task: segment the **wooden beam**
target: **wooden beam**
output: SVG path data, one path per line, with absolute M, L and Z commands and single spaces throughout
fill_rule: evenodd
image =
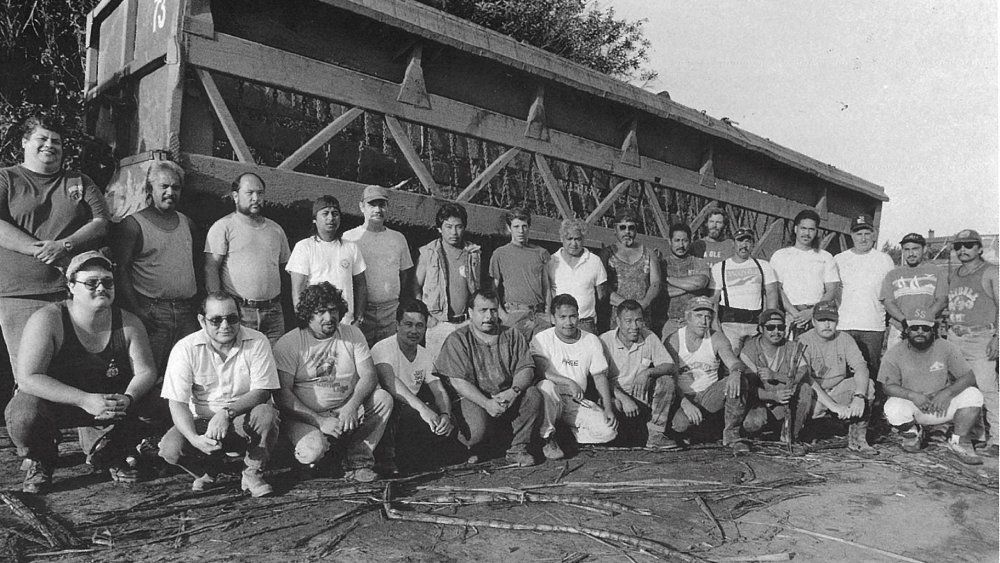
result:
M 215 33 L 214 21 L 209 0 L 186 0 L 186 8 L 183 20 L 183 29 L 188 32 L 196 34 L 210 39 L 214 39 Z
M 838 234 L 838 238 L 840 246 L 840 251 L 842 252 L 848 249 L 848 245 L 846 236 L 843 233 Z M 877 248 L 874 250 L 878 250 Z
M 188 173 L 185 179 L 185 189 L 228 197 L 232 178 L 246 172 L 253 172 L 262 178 L 268 187 L 268 201 L 286 205 L 310 201 L 322 195 L 336 193 L 345 214 L 359 217 L 358 205 L 367 184 L 238 162 L 210 156 L 183 153 L 179 161 Z M 434 228 L 436 211 L 444 201 L 424 194 L 394 190 L 391 195 L 394 220 L 400 223 Z M 498 235 L 498 210 L 493 207 L 469 203 L 463 203 L 469 217 L 467 232 L 487 236 Z M 558 234 L 561 220 L 535 214 L 532 223 L 532 239 L 561 243 Z M 588 245 L 595 248 L 616 242 L 617 238 L 611 229 L 595 226 L 588 230 Z M 669 250 L 667 242 L 658 236 L 638 235 L 639 242 L 664 253 Z
M 696 232 L 700 228 L 702 224 L 708 217 L 709 211 L 720 206 L 720 202 L 716 200 L 712 200 L 702 208 L 691 222 L 690 225 L 692 232 Z
M 85 78 L 84 89 L 85 93 L 97 85 L 99 54 L 99 49 L 93 13 L 87 15 L 86 26 L 86 47 L 85 72 Z
M 493 177 L 509 164 L 509 162 L 519 154 L 520 149 L 515 147 L 507 150 L 483 170 L 459 195 L 456 199 L 457 202 L 468 202 L 484 187 L 491 181 Z
M 400 149 L 409 165 L 416 175 L 423 186 L 431 194 L 437 197 L 441 197 L 441 192 L 432 175 L 426 167 L 415 150 L 410 143 L 404 128 L 397 118 L 389 115 L 385 115 L 385 122 L 393 138 Z
M 410 58 L 407 66 L 397 99 L 397 101 L 421 108 L 427 109 L 431 109 L 431 105 L 427 90 L 422 68 L 422 45 L 418 42 L 410 52 Z
M 350 108 L 331 122 L 276 167 L 280 169 L 287 169 L 292 170 L 306 160 L 321 147 L 365 112 L 358 108 Z
M 632 166 L 641 166 L 641 160 L 638 147 L 637 138 L 637 119 L 632 119 L 629 125 L 629 129 L 622 144 L 621 151 L 621 163 Z
M 752 252 L 753 255 L 759 258 L 766 258 L 763 254 L 763 250 L 769 242 L 776 232 L 780 235 L 783 230 L 784 219 L 777 218 L 766 228 L 764 233 L 757 241 Z
M 134 59 L 136 38 L 136 21 L 138 0 L 125 0 L 125 8 L 122 35 L 122 43 L 123 47 L 119 63 L 118 68 L 123 68 Z
M 659 197 L 655 189 L 651 183 L 643 181 L 643 185 L 647 199 L 647 203 L 651 208 L 655 221 L 660 232 L 661 239 L 667 239 L 669 231 L 669 222 L 660 204 Z
M 820 216 L 821 220 L 827 220 L 829 216 L 828 207 L 828 190 L 825 188 L 823 188 L 822 194 L 815 207 L 816 212 Z
M 770 215 L 791 218 L 800 211 L 811 206 L 719 179 L 715 191 L 700 185 L 700 175 L 697 171 L 641 156 L 641 168 L 620 163 L 620 149 L 557 130 L 549 130 L 550 142 L 524 137 L 526 121 L 433 94 L 429 94 L 434 111 L 429 111 L 395 101 L 399 88 L 398 84 L 355 71 L 217 32 L 214 41 L 188 34 L 185 53 L 192 65 L 238 76 L 251 77 L 253 81 L 425 124 L 446 130 L 574 163 L 599 168 L 619 177 L 649 182 Z M 849 218 L 831 214 L 827 228 L 849 231 Z M 331 96 L 331 84 L 337 84 L 335 97 Z M 288 76 L 296 76 L 294 84 L 288 84 Z
M 570 207 L 564 197 L 557 181 L 552 173 L 550 168 L 543 155 L 536 153 L 534 159 L 537 169 L 555 204 L 560 214 L 563 219 L 568 219 L 574 216 Z
M 586 219 L 586 222 L 591 225 L 595 224 L 619 198 L 632 184 L 633 180 L 627 179 L 617 184 L 613 189 Z
M 714 148 L 710 145 L 704 158 L 703 163 L 699 170 L 700 177 L 699 184 L 709 188 L 715 188 L 717 182 L 714 171 Z
M 835 232 L 836 231 L 831 231 L 823 238 L 820 244 L 821 249 L 825 250 L 832 241 L 839 233 Z
M 241 163 L 255 163 L 254 158 L 250 149 L 239 130 L 234 119 L 227 106 L 210 72 L 200 69 L 196 69 L 216 116 L 219 120 L 228 139 Z
M 536 90 L 534 100 L 529 110 L 524 136 L 529 138 L 547 141 L 550 139 L 549 130 L 546 121 L 546 117 L 544 103 L 544 86 L 539 85 Z

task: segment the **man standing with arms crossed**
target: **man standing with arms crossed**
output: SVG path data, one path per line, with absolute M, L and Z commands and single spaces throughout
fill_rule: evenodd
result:
M 361 319 L 360 328 L 370 346 L 396 333 L 396 312 L 401 298 L 408 296 L 412 286 L 409 277 L 412 273 L 413 264 L 406 238 L 400 233 L 385 226 L 389 204 L 388 200 L 389 190 L 378 185 L 370 185 L 365 188 L 359 207 L 365 223 L 342 234 L 343 240 L 355 242 L 361 252 L 366 267 L 364 272 L 367 290 L 367 302 L 365 310 L 357 312 L 356 316 Z
M 278 224 L 262 216 L 265 187 L 263 180 L 253 173 L 243 173 L 232 183 L 232 195 L 236 208 L 234 212 L 216 221 L 208 232 L 205 249 L 206 258 L 205 275 L 206 290 L 210 293 L 222 290 L 236 297 L 244 311 L 241 321 L 244 325 L 265 334 L 272 344 L 284 334 L 283 310 L 280 302 L 282 265 L 288 261 L 290 252 L 286 236 Z
M 923 262 L 926 242 L 922 235 L 910 232 L 901 239 L 901 265 L 892 270 L 885 276 L 882 286 L 880 298 L 890 318 L 889 347 L 899 342 L 907 317 L 921 309 L 930 319 L 936 319 L 948 304 L 948 287 L 947 272 L 939 266 Z
M 984 397 L 984 408 L 989 429 L 989 437 L 986 448 L 989 454 L 995 458 L 998 454 L 1000 439 L 1000 420 L 998 416 L 998 376 L 997 369 L 998 347 L 998 271 L 995 265 L 985 262 L 982 257 L 983 248 L 981 236 L 974 230 L 966 229 L 958 233 L 953 240 L 953 248 L 961 264 L 958 268 L 951 271 L 949 282 L 949 342 L 957 346 L 974 371 L 977 385 Z
M 782 305 L 788 316 L 791 334 L 794 340 L 812 327 L 813 309 L 816 302 L 834 300 L 840 288 L 840 280 L 836 265 L 832 255 L 819 247 L 818 237 L 820 220 L 818 213 L 811 209 L 804 209 L 797 214 L 793 220 L 795 237 L 793 246 L 782 248 L 773 253 L 770 263 L 776 274 Z
M 518 208 L 506 213 L 507 230 L 511 238 L 511 242 L 495 250 L 490 260 L 489 273 L 502 303 L 500 311 L 501 319 L 505 325 L 515 328 L 530 342 L 534 335 L 552 326 L 548 319 L 548 306 L 551 301 L 546 266 L 550 257 L 548 252 L 529 241 L 531 216 L 524 208 Z
M 665 291 L 661 292 L 661 303 L 666 299 L 666 311 L 659 310 L 660 314 L 653 313 L 653 327 L 656 331 L 657 319 L 666 316 L 665 324 L 662 324 L 662 336 L 664 342 L 685 323 L 686 305 L 692 298 L 702 295 L 710 280 L 710 271 L 706 261 L 690 254 L 691 231 L 687 224 L 678 223 L 671 226 L 669 230 L 670 251 L 664 258 L 661 270 L 663 274 Z

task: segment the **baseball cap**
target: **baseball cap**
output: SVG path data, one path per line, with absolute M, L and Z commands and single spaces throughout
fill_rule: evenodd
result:
M 714 311 L 715 308 L 713 303 L 708 297 L 699 296 L 691 299 L 687 304 L 685 310 L 686 312 L 690 312 L 698 310 L 707 310 Z
M 388 200 L 388 191 L 383 187 L 376 185 L 369 185 L 364 190 L 362 198 L 362 202 L 367 203 L 377 200 Z
M 973 242 L 982 245 L 982 239 L 980 235 L 977 231 L 970 229 L 965 229 L 956 234 L 952 241 L 956 243 L 967 242 Z
M 916 309 L 906 315 L 906 322 L 908 326 L 913 325 L 933 326 L 936 324 L 934 319 L 929 316 L 926 310 L 922 309 Z
M 333 207 L 340 211 L 341 209 L 339 201 L 336 197 L 329 195 L 324 195 L 316 199 L 312 207 L 312 215 L 315 216 L 320 211 L 329 207 Z
M 783 323 L 785 322 L 785 316 L 783 312 L 775 308 L 771 308 L 763 311 L 759 316 L 759 324 L 763 325 L 770 321 L 777 321 Z
M 850 228 L 851 232 L 865 228 L 870 229 L 874 228 L 873 224 L 873 220 L 871 216 L 867 214 L 860 214 L 852 218 Z
M 838 305 L 833 301 L 821 301 L 814 306 L 813 313 L 813 320 L 831 320 L 835 321 L 839 320 Z
M 746 227 L 739 227 L 734 233 L 734 240 L 740 240 L 744 238 L 756 238 L 756 234 L 754 230 Z
M 917 233 L 909 233 L 903 237 L 899 244 L 901 245 L 909 243 L 916 243 L 922 246 L 926 246 L 926 239 L 921 235 Z
M 108 270 L 113 272 L 113 263 L 103 254 L 96 250 L 91 250 L 79 254 L 73 257 L 66 269 L 65 275 L 67 279 L 71 278 L 86 265 L 93 262 L 97 262 Z

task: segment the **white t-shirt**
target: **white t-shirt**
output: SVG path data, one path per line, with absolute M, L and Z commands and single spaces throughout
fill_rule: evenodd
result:
M 437 377 L 432 374 L 433 368 L 433 358 L 430 352 L 424 347 L 418 345 L 416 355 L 413 361 L 409 361 L 399 348 L 397 336 L 393 335 L 378 342 L 372 347 L 371 352 L 375 364 L 385 364 L 391 367 L 397 380 L 401 382 L 412 392 L 416 394 L 424 383 L 438 381 Z
M 753 259 L 748 259 L 741 263 L 736 263 L 732 257 L 725 261 L 725 291 L 720 298 L 720 304 L 725 305 L 728 295 L 728 306 L 733 308 L 749 310 L 757 310 L 765 308 L 761 302 L 762 289 L 761 280 L 761 270 L 763 273 L 763 286 L 777 282 L 774 270 L 767 260 L 756 260 L 760 265 L 759 270 Z M 723 290 L 722 268 L 723 261 L 712 265 L 711 274 L 710 290 Z
M 387 228 L 382 231 L 369 231 L 362 225 L 343 233 L 342 240 L 354 242 L 360 250 L 367 268 L 365 270 L 369 303 L 383 303 L 399 300 L 400 286 L 399 272 L 411 268 L 413 264 L 406 238 L 399 232 Z
M 559 375 L 572 379 L 581 389 L 586 390 L 588 376 L 608 371 L 608 366 L 600 339 L 596 335 L 580 330 L 581 337 L 576 343 L 568 344 L 559 339 L 555 332 L 555 327 L 551 327 L 535 335 L 531 343 L 531 355 L 546 358 Z
M 274 346 L 274 356 L 278 371 L 294 375 L 293 392 L 304 405 L 317 412 L 339 408 L 350 399 L 359 380 L 357 366 L 372 356 L 364 337 L 360 330 L 350 325 L 340 324 L 337 333 L 332 337 L 320 340 L 314 337 L 308 329 L 295 329 L 282 336 Z
M 565 252 L 561 249 L 552 255 L 546 267 L 554 295 L 564 294 L 570 294 L 577 300 L 579 318 L 596 317 L 596 295 L 595 290 L 597 286 L 607 281 L 607 274 L 604 266 L 599 258 L 588 250 L 584 249 L 575 266 L 571 267 L 565 260 Z
M 885 310 L 879 298 L 884 278 L 895 266 L 890 255 L 873 249 L 865 254 L 857 254 L 852 250 L 847 250 L 838 254 L 835 258 L 842 282 L 842 296 L 839 312 L 838 329 L 843 330 L 885 331 Z
M 795 305 L 813 305 L 823 298 L 825 283 L 835 283 L 840 281 L 837 267 L 832 255 L 824 250 L 801 250 L 794 247 L 786 247 L 773 252 L 770 262 L 777 278 L 789 300 Z
M 311 236 L 296 243 L 286 266 L 288 272 L 307 276 L 309 285 L 327 281 L 341 290 L 348 307 L 348 313 L 341 321 L 348 324 L 354 320 L 354 299 L 353 276 L 366 271 L 366 263 L 356 244 L 345 240 L 324 241 L 315 236 Z

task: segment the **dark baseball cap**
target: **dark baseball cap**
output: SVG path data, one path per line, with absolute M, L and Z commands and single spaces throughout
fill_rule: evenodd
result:
M 744 227 L 739 227 L 734 233 L 734 240 L 740 240 L 746 238 L 756 239 L 756 234 L 754 230 L 750 228 Z
M 785 315 L 781 310 L 774 308 L 766 309 L 759 314 L 759 324 L 764 325 L 770 321 L 775 321 L 783 323 L 785 322 Z
M 813 320 L 828 320 L 839 321 L 839 312 L 837 303 L 833 301 L 821 301 L 814 306 L 813 313 Z
M 851 232 L 862 229 L 874 229 L 873 219 L 869 214 L 860 214 L 852 218 L 851 223 Z
M 698 310 L 705 310 L 714 311 L 715 310 L 714 303 L 708 298 L 703 296 L 699 296 L 688 300 L 685 311 L 690 312 Z
M 916 243 L 922 246 L 926 246 L 926 239 L 921 234 L 915 233 L 910 233 L 905 235 L 900 242 L 900 245 L 911 243 Z
M 974 242 L 982 246 L 982 239 L 980 235 L 977 231 L 970 229 L 965 229 L 956 234 L 952 241 L 954 243 Z

